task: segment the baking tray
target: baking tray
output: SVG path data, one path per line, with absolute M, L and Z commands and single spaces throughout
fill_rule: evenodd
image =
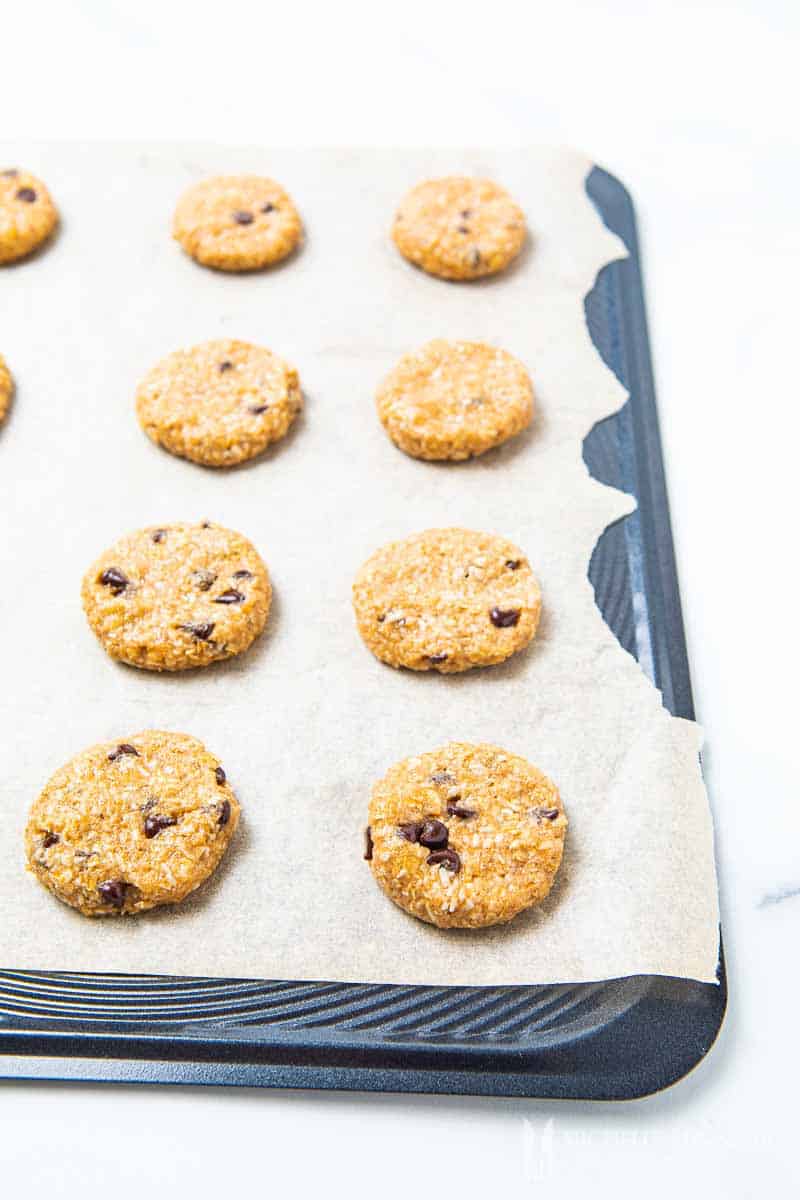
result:
M 628 1099 L 650 1094 L 680 1079 L 707 1053 L 720 1027 L 726 1006 L 726 979 L 721 957 L 718 986 L 649 975 L 582 985 L 474 988 L 275 982 L 96 974 L 0 971 L 0 1077 L 12 1078 L 306 1087 L 561 1098 Z M 584 459 L 595 478 L 636 495 L 638 510 L 605 530 L 592 556 L 589 573 L 600 609 L 614 633 L 661 690 L 666 707 L 678 717 L 694 716 L 655 402 L 634 211 L 629 194 L 617 179 L 596 166 L 587 177 L 587 192 L 609 228 L 623 239 L 630 257 L 605 266 L 584 303 L 589 330 L 599 352 L 631 394 L 621 412 L 596 425 L 584 441 Z

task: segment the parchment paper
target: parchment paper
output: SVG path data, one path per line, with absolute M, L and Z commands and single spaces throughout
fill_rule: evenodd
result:
M 718 918 L 710 813 L 698 765 L 699 730 L 667 715 L 653 686 L 604 625 L 586 577 L 591 552 L 603 528 L 632 510 L 631 499 L 589 478 L 580 442 L 595 422 L 616 410 L 626 397 L 588 339 L 581 302 L 603 264 L 625 253 L 585 197 L 588 160 L 564 151 L 471 152 L 277 151 L 190 147 L 24 146 L 0 152 L 45 177 L 64 214 L 57 242 L 30 262 L 0 270 L 0 346 L 19 382 L 15 406 L 0 436 L 2 810 L 0 814 L 0 965 L 17 968 L 466 985 L 586 981 L 646 972 L 715 980 Z M 56 901 L 24 871 L 22 832 L 30 802 L 56 767 L 87 743 L 125 737 L 150 726 L 191 732 L 221 758 L 243 806 L 243 823 L 216 877 L 180 909 L 124 920 L 87 920 Z M 370 785 L 396 760 L 451 740 L 491 741 L 528 757 L 559 783 L 570 818 L 564 863 L 549 901 L 505 927 L 479 932 L 440 932 L 405 915 L 381 894 L 361 856 Z M 254 541 L 271 569 L 276 595 L 268 631 L 249 654 L 200 672 L 161 676 L 112 663 L 90 633 L 78 601 L 81 575 L 96 555 L 123 532 L 151 523 L 206 518 L 237 528 Z M 499 667 L 447 677 L 393 671 L 377 662 L 358 639 L 349 600 L 355 568 L 381 543 L 425 528 L 452 524 L 501 532 L 527 551 L 543 587 L 541 632 L 529 650 Z M 308 407 L 295 432 L 261 461 L 227 473 L 204 469 L 157 450 L 138 429 L 132 405 L 136 383 L 151 364 L 172 349 L 223 335 L 263 342 L 299 367 Z M 375 385 L 403 352 L 436 336 L 483 339 L 508 349 L 529 365 L 538 400 L 531 432 L 470 464 L 442 466 L 413 461 L 390 445 L 374 413 Z M 460 171 L 487 174 L 506 185 L 527 212 L 533 237 L 521 261 L 504 276 L 469 287 L 436 282 L 403 262 L 386 235 L 396 204 L 409 186 L 425 177 Z M 172 208 L 183 187 L 206 174 L 242 170 L 273 175 L 292 192 L 307 224 L 307 244 L 289 263 L 265 274 L 238 277 L 208 272 L 187 259 L 168 235 Z

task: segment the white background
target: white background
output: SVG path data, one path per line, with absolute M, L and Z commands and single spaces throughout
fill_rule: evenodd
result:
M 236 1192 L 394 1197 L 428 1189 L 464 1195 L 550 1193 L 660 1199 L 695 1181 L 698 1195 L 792 1195 L 800 1179 L 794 1144 L 800 863 L 794 742 L 797 720 L 797 280 L 800 273 L 798 87 L 800 9 L 794 0 L 541 2 L 313 3 L 44 0 L 28 5 L 0 0 L 0 134 L 3 138 L 196 139 L 265 144 L 519 144 L 540 141 L 577 145 L 624 179 L 637 201 L 671 502 L 698 713 L 707 730 L 706 770 L 715 811 L 731 999 L 726 1024 L 713 1052 L 689 1078 L 654 1099 L 618 1105 L 223 1090 L 0 1084 L 0 1161 L 5 1194 L 107 1193 L 121 1200 L 155 1191 L 198 1198 Z

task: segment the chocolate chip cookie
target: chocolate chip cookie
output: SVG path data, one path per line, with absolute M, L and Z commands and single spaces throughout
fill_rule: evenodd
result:
M 58 222 L 58 212 L 45 185 L 29 172 L 16 168 L 0 169 L 0 264 L 13 262 L 30 254 L 51 236 Z
M 499 663 L 527 645 L 536 633 L 541 607 L 541 592 L 527 559 L 518 546 L 496 535 L 457 528 L 429 530 L 381 547 L 358 571 L 353 587 L 353 602 L 358 628 L 364 642 L 376 657 L 391 666 L 448 673 Z
M 158 671 L 174 671 L 203 666 L 244 652 L 264 629 L 271 604 L 271 586 L 267 569 L 253 545 L 242 535 L 209 522 L 198 524 L 182 523 L 148 527 L 121 538 L 92 565 L 83 579 L 82 602 L 90 626 L 110 656 L 133 666 Z
M 190 187 L 179 200 L 173 219 L 173 235 L 191 257 L 203 265 L 225 271 L 240 272 L 261 269 L 284 259 L 297 247 L 302 235 L 302 223 L 294 204 L 285 190 L 272 179 L 250 175 L 210 177 Z
M 0 356 L 0 423 L 2 423 L 6 416 L 10 406 L 14 389 L 13 378 L 1 354 Z
M 146 731 L 121 740 L 94 745 L 75 756 L 55 773 L 31 808 L 25 835 L 28 869 L 62 901 L 88 916 L 115 916 L 180 902 L 214 872 L 234 834 L 239 818 L 239 806 L 220 763 L 196 738 L 180 733 Z
M 441 927 L 477 928 L 507 922 L 548 895 L 561 862 L 567 821 L 556 785 L 523 758 L 488 744 L 450 743 L 441 749 L 399 762 L 375 785 L 370 803 L 365 856 L 379 885 L 396 904 L 417 918 Z
M 519 255 L 526 237 L 525 215 L 508 193 L 491 180 L 456 176 L 423 182 L 412 189 L 403 200 L 394 220 L 391 237 L 404 257 L 430 274 L 445 279 L 460 281 L 476 279 L 502 271 Z
M 393 442 L 410 456 L 428 460 L 462 460 L 479 455 L 518 434 L 530 424 L 533 413 L 533 389 L 526 368 L 508 352 L 481 343 L 438 339 L 404 356 L 380 386 L 377 396 L 377 406 L 380 419 Z
M 212 341 L 170 354 L 151 369 L 137 390 L 136 409 L 139 423 L 151 440 L 171 453 L 208 467 L 232 466 L 255 457 L 286 434 L 302 407 L 302 394 L 297 371 L 270 350 L 245 342 L 225 339 Z

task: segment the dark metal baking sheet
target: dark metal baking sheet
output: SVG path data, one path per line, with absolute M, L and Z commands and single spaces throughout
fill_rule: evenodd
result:
M 705 1055 L 719 1030 L 727 1003 L 724 964 L 720 961 L 718 985 L 644 976 L 587 985 L 467 988 L 276 982 L 0 971 L 0 1077 L 306 1087 L 568 1098 L 627 1099 L 649 1094 L 679 1079 Z M 588 327 L 600 353 L 631 394 L 622 412 L 596 425 L 584 442 L 584 457 L 593 476 L 636 495 L 638 511 L 607 529 L 598 543 L 588 569 L 600 610 L 624 647 L 637 657 L 676 716 L 694 716 L 659 436 L 634 214 L 628 191 L 612 175 L 594 167 L 586 188 L 607 226 L 623 239 L 631 256 L 604 268 L 585 304 Z

